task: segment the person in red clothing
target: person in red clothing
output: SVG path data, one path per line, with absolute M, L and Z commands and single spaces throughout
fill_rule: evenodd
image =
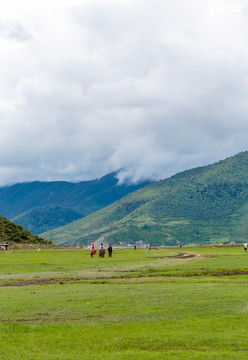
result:
M 92 256 L 96 254 L 96 250 L 94 244 L 95 243 L 91 243 L 90 252 L 91 257 L 94 257 Z

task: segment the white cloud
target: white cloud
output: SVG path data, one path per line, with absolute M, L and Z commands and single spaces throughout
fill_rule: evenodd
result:
M 18 23 L 13 22 L 9 21 L 11 22 L 4 23 L 0 23 L 0 37 L 16 40 L 18 42 L 24 42 L 30 39 L 31 37 L 30 35 L 22 25 Z
M 123 0 L 119 1 L 109 0 L 49 0 L 24 1 L 9 0 L 0 15 L 0 184 L 32 180 L 82 180 L 97 177 L 122 167 L 121 179 L 128 177 L 135 181 L 148 177 L 155 179 L 163 178 L 185 169 L 213 162 L 247 149 L 248 121 L 248 40 L 246 36 L 248 29 L 248 8 L 244 0 L 187 0 L 152 0 Z

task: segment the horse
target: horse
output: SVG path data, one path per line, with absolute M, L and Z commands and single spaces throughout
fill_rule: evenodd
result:
M 99 257 L 105 258 L 104 257 L 105 253 L 105 249 L 99 249 Z
M 94 250 L 91 250 L 90 254 L 92 258 L 94 255 L 95 255 L 97 251 L 95 250 L 97 249 L 93 249 Z

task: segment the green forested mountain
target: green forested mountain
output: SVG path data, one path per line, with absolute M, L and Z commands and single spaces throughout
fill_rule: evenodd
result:
M 148 184 L 148 182 L 144 182 L 140 184 L 118 184 L 117 172 L 113 172 L 99 179 L 75 183 L 58 181 L 50 182 L 33 182 L 17 184 L 10 186 L 0 188 L 0 214 L 22 225 L 36 234 L 61 226 L 90 214 L 108 205 L 129 193 L 142 187 Z
M 45 240 L 40 237 L 32 235 L 30 231 L 23 229 L 23 227 L 12 222 L 5 218 L 1 216 L 0 217 L 0 243 L 10 242 L 21 243 L 31 243 L 44 244 L 48 244 L 49 242 Z
M 62 226 L 79 219 L 83 217 L 81 214 L 73 210 L 55 205 L 50 205 L 52 206 L 48 206 L 38 207 L 34 208 L 11 219 L 16 223 L 21 224 L 25 229 L 29 229 L 32 233 L 37 234 Z
M 179 173 L 172 177 L 147 186 L 126 196 L 113 204 L 85 218 L 63 227 L 54 230 L 43 235 L 54 242 L 67 244 L 79 242 L 85 244 L 98 239 L 113 243 L 134 243 L 140 241 L 154 245 L 169 245 L 198 244 L 221 241 L 226 242 L 233 240 L 240 242 L 248 237 L 248 152 L 244 152 L 212 165 L 197 168 Z

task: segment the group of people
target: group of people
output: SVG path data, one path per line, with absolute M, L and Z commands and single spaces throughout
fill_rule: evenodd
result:
M 103 243 L 100 243 L 99 252 L 99 257 L 104 257 L 105 255 L 105 251 Z M 97 249 L 96 251 L 94 243 L 91 243 L 90 250 L 90 254 L 92 258 L 97 252 Z M 109 257 L 113 257 L 112 256 L 113 249 L 111 245 L 109 245 L 107 250 L 108 250 Z M 245 241 L 243 245 L 244 245 L 244 251 L 247 252 L 248 245 L 246 241 Z M 149 245 L 145 245 L 146 250 L 151 250 L 151 246 L 148 244 Z M 134 248 L 136 251 L 136 246 L 134 243 Z
M 105 255 L 105 251 L 103 243 L 101 243 L 99 249 L 99 257 L 104 257 Z M 91 257 L 92 257 L 97 253 L 97 249 L 96 251 L 94 243 L 91 243 L 90 252 Z M 109 257 L 113 257 L 112 256 L 113 249 L 111 245 L 110 244 L 107 250 L 108 250 Z

